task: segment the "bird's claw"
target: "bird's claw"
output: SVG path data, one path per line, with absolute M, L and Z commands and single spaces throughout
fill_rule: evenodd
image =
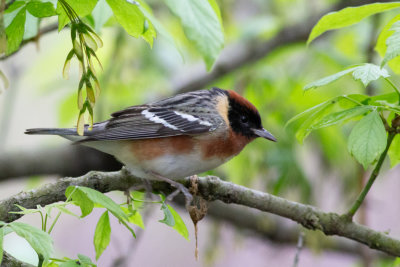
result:
M 180 192 L 184 195 L 185 199 L 185 205 L 187 209 L 191 203 L 193 199 L 193 197 L 191 193 L 189 191 L 184 185 L 180 183 L 163 176 L 153 173 L 153 176 L 157 178 L 157 180 L 165 181 L 166 182 L 177 189 L 169 195 L 168 195 L 166 199 L 169 201 L 172 201 Z

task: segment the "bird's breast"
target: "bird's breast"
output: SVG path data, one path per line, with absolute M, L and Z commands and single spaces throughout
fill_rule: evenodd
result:
M 234 133 L 224 134 L 212 132 L 209 136 L 204 135 L 194 136 L 177 136 L 164 138 L 144 139 L 139 140 L 119 141 L 116 143 L 121 149 L 116 148 L 111 151 L 104 151 L 115 156 L 131 170 L 133 174 L 139 177 L 151 179 L 149 173 L 154 172 L 171 179 L 181 178 L 210 170 L 215 168 L 227 161 L 240 152 L 249 141 L 247 138 L 235 135 Z

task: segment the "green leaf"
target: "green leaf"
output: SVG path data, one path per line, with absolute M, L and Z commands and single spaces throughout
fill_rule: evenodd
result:
M 145 19 L 137 4 L 124 0 L 107 0 L 107 2 L 111 8 L 117 21 L 127 32 L 127 33 L 136 38 L 142 35 L 144 31 L 144 27 Z
M 365 87 L 372 81 L 379 79 L 380 77 L 384 77 L 385 78 L 390 76 L 386 70 L 381 68 L 382 67 L 373 64 L 367 63 L 366 64 L 356 67 L 353 72 L 353 78 L 356 80 L 361 80 Z
M 330 126 L 341 123 L 348 120 L 361 115 L 372 109 L 372 107 L 370 106 L 357 106 L 352 108 L 345 110 L 333 113 L 330 114 L 324 117 L 319 121 L 315 124 L 312 125 L 311 129 L 314 130 Z
M 369 16 L 395 8 L 400 7 L 400 2 L 394 2 L 392 3 L 376 3 L 354 7 L 348 7 L 336 12 L 331 12 L 321 18 L 312 30 L 307 42 L 308 44 L 320 35 L 326 31 L 346 27 L 352 25 L 356 23 Z
M 45 262 L 48 260 L 53 252 L 53 247 L 52 240 L 49 234 L 32 226 L 31 225 L 19 222 L 12 222 L 8 224 L 15 233 L 23 238 L 27 241 L 40 257 L 43 257 Z
M 78 254 L 78 258 L 81 263 L 91 266 L 96 266 L 92 261 L 90 258 L 90 257 L 80 254 Z
M 386 24 L 385 25 L 382 30 L 378 37 L 377 42 L 375 48 L 376 51 L 383 57 L 385 53 L 387 48 L 386 43 L 387 38 L 391 36 L 393 34 L 393 30 L 391 28 L 394 23 L 400 20 L 400 14 L 398 15 L 397 15 L 393 18 Z
M 391 26 L 390 31 L 393 31 L 393 34 L 386 39 L 386 44 L 387 48 L 381 66 L 383 66 L 393 59 L 399 56 L 400 54 L 400 47 L 399 43 L 400 39 L 400 21 L 397 21 Z
M 98 260 L 101 255 L 105 249 L 106 249 L 110 242 L 111 230 L 109 218 L 108 211 L 107 211 L 102 214 L 102 215 L 99 220 L 96 227 L 94 237 L 94 245 L 96 253 L 96 260 Z
M 132 198 L 133 198 L 132 202 L 136 210 L 138 210 L 144 208 L 144 205 L 146 197 L 146 193 L 138 191 L 133 191 L 130 193 Z
M 322 106 L 313 113 L 303 122 L 298 130 L 297 129 L 296 136 L 297 140 L 301 143 L 303 143 L 304 139 L 310 134 L 313 129 L 312 130 L 312 125 L 316 122 L 320 120 L 325 116 L 332 110 L 333 106 L 336 102 L 329 101 L 324 103 L 326 104 Z
M 125 220 L 126 221 L 128 219 L 125 213 L 121 210 L 120 206 L 116 203 L 110 198 L 104 194 L 98 191 L 91 188 L 85 187 L 78 187 L 78 192 L 81 192 L 85 194 L 92 202 L 100 204 L 102 206 L 108 210 L 115 216 L 119 219 L 121 220 Z
M 135 0 L 139 3 L 139 8 L 141 11 L 146 17 L 144 24 L 144 29 L 142 34 L 142 38 L 150 45 L 151 48 L 153 46 L 153 42 L 157 35 L 156 31 L 151 19 L 146 16 L 146 14 L 151 15 L 152 15 L 152 11 L 150 7 L 143 1 L 139 0 Z M 146 10 L 146 13 L 142 11 Z
M 331 100 L 329 100 L 315 106 L 308 109 L 298 114 L 292 118 L 286 123 L 285 128 L 287 127 L 291 127 L 291 125 L 300 120 L 319 110 L 320 109 L 324 108 L 323 107 L 331 102 Z
M 348 150 L 356 159 L 359 162 L 366 168 L 374 162 L 380 155 L 384 150 L 387 142 L 387 138 L 385 128 L 381 119 L 377 111 L 373 111 L 356 124 L 350 134 L 348 142 Z
M 382 58 L 384 58 L 387 49 L 386 42 L 388 38 L 389 37 L 394 33 L 391 29 L 392 25 L 396 22 L 400 20 L 400 15 L 397 15 L 385 25 L 380 34 L 378 38 L 377 43 L 375 47 L 375 50 L 379 53 Z M 396 73 L 400 73 L 400 56 L 389 61 L 388 64 L 392 70 Z
M 189 235 L 188 230 L 184 222 L 178 213 L 169 205 L 167 205 L 169 210 L 172 215 L 175 222 L 175 226 L 174 224 L 173 228 L 174 229 L 186 239 L 189 240 Z
M 196 48 L 203 57 L 208 70 L 210 70 L 221 50 L 224 43 L 224 38 L 223 29 L 218 16 L 211 5 L 208 1 L 202 0 L 165 0 L 165 2 L 173 13 L 180 18 L 186 35 L 188 39 L 194 42 Z
M 176 224 L 175 223 L 174 217 L 168 207 L 164 202 L 161 207 L 162 212 L 163 210 L 164 215 L 164 219 L 158 221 L 172 227 Z
M 376 80 L 381 77 L 390 77 L 387 71 L 379 66 L 369 63 L 365 63 L 365 64 L 347 69 L 339 72 L 335 74 L 328 76 L 311 83 L 307 84 L 304 88 L 305 91 L 315 88 L 323 86 L 333 82 L 345 75 L 352 72 L 353 78 L 356 80 L 361 80 L 365 87 L 372 81 Z
M 4 236 L 9 234 L 13 232 L 13 231 L 9 226 L 5 225 L 3 228 L 3 234 Z
M 23 40 L 25 40 L 37 36 L 39 29 L 39 19 L 28 12 L 26 14 L 25 27 L 25 31 L 23 36 Z
M 221 13 L 221 12 L 217 3 L 216 0 L 208 0 L 209 3 L 213 9 L 219 20 L 222 27 L 223 23 Z
M 6 55 L 8 55 L 16 51 L 19 47 L 24 35 L 25 28 L 26 12 L 26 8 L 24 7 L 20 9 L 20 10 L 15 17 L 9 26 L 5 30 L 7 38 L 7 44 Z
M 70 198 L 73 202 L 75 204 L 79 206 L 81 210 L 82 214 L 81 216 L 82 218 L 86 216 L 91 213 L 94 207 L 94 203 L 93 202 L 85 193 L 80 190 L 79 191 L 80 187 L 70 186 L 66 189 L 66 190 L 65 194 L 67 198 L 70 196 Z
M 392 168 L 398 164 L 400 163 L 400 136 L 398 133 L 394 138 L 388 151 L 389 159 L 390 157 L 391 166 Z
M 57 262 L 52 261 L 47 263 L 46 263 L 42 266 L 47 267 L 58 267 L 61 266 L 56 263 Z
M 330 100 L 326 101 L 311 108 L 297 115 L 291 119 L 286 123 L 285 127 L 293 127 L 293 129 L 296 133 L 296 137 L 299 142 L 302 143 L 312 130 L 312 125 L 316 122 L 320 120 L 331 110 L 333 105 L 337 103 L 337 97 Z
M 75 192 L 72 196 L 72 198 L 75 202 L 74 198 L 75 194 L 79 194 L 80 196 L 80 193 L 84 194 L 91 204 L 96 203 L 100 204 L 102 206 L 112 213 L 132 234 L 135 238 L 135 234 L 133 230 L 127 223 L 127 221 L 129 221 L 128 217 L 117 203 L 116 203 L 110 198 L 102 193 L 101 193 L 96 190 L 90 188 L 84 187 L 75 187 L 77 188 Z M 71 186 L 66 189 L 70 192 L 75 188 Z
M 339 72 L 337 73 L 323 78 L 308 84 L 303 88 L 306 91 L 315 88 L 323 86 L 333 82 L 345 75 L 354 71 L 357 67 L 353 67 Z
M 66 261 L 60 264 L 59 267 L 83 267 L 78 260 L 71 260 L 73 259 Z
M 179 47 L 175 39 L 174 38 L 164 26 L 164 25 L 153 16 L 153 14 L 141 5 L 142 6 L 138 6 L 144 15 L 151 23 L 154 27 L 159 35 L 163 37 L 172 47 L 176 49 L 180 56 L 183 57 L 182 52 Z
M 43 2 L 39 1 L 35 0 L 37 1 L 32 1 L 28 2 L 26 7 L 29 13 L 36 17 L 40 18 L 44 17 L 48 17 L 56 15 L 56 11 L 54 8 L 53 4 L 49 2 Z
M 121 208 L 127 215 L 129 219 L 129 222 L 138 226 L 142 228 L 143 229 L 145 228 L 144 225 L 142 218 L 142 217 L 138 211 L 136 210 L 131 211 L 129 208 L 125 207 L 121 207 Z
M 96 32 L 100 32 L 103 26 L 109 19 L 112 15 L 113 13 L 110 7 L 107 3 L 106 0 L 98 0 L 97 4 L 94 9 L 93 8 L 92 14 L 94 21 L 94 27 Z
M 80 216 L 74 213 L 65 207 L 63 206 L 58 206 L 57 209 L 59 209 L 60 212 L 73 216 L 79 218 Z
M 83 1 L 73 0 L 63 0 L 67 2 L 78 15 L 81 18 L 86 16 L 90 14 L 95 7 L 97 3 L 97 0 L 87 0 Z M 60 2 L 58 0 L 56 11 L 58 15 L 58 23 L 59 21 L 58 30 L 61 31 L 64 27 L 64 26 L 68 24 L 70 21 L 67 15 Z
M 0 230 L 0 267 L 2 262 L 3 256 L 3 245 L 4 231 L 4 227 L 1 227 Z
M 25 1 L 15 1 L 9 8 L 4 11 L 4 14 L 8 14 L 12 13 L 26 4 Z

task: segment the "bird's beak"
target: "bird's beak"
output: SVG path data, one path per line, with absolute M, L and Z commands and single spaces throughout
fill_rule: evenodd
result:
M 253 133 L 257 136 L 260 137 L 276 142 L 277 140 L 272 134 L 263 128 L 261 129 L 252 129 Z

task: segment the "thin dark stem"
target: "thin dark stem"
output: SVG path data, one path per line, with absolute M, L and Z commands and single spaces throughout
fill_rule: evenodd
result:
M 22 41 L 19 49 L 11 53 L 12 54 L 4 55 L 0 56 L 0 60 L 4 60 L 17 53 L 22 47 L 31 42 L 37 41 L 40 36 L 41 38 L 41 36 L 54 31 L 58 29 L 58 23 L 54 23 L 47 26 L 45 26 L 41 29 L 37 35 L 33 37 Z
M 354 215 L 358 209 L 361 205 L 366 196 L 379 173 L 382 165 L 389 149 L 394 137 L 397 134 L 394 132 L 389 132 L 387 142 L 386 148 L 385 149 L 381 155 L 374 169 L 371 174 L 369 179 L 367 183 L 355 202 L 347 213 L 346 216 L 352 219 Z

